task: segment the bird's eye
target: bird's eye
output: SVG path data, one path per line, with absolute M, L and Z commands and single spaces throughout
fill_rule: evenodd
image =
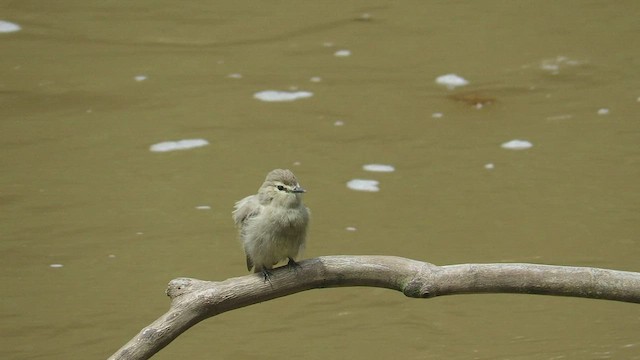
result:
M 285 187 L 281 185 L 279 185 L 278 184 L 277 189 L 281 191 L 285 190 Z

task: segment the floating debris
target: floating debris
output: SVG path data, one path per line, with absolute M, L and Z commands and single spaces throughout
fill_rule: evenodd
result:
M 201 205 L 194 207 L 198 210 L 210 210 L 211 208 L 211 206 L 205 205 Z
M 269 90 L 265 90 L 254 94 L 254 98 L 262 101 L 269 102 L 283 102 L 292 101 L 300 99 L 307 98 L 313 96 L 313 92 L 301 91 L 285 91 Z
M 496 102 L 496 98 L 483 94 L 476 92 L 462 92 L 464 93 L 459 93 L 448 95 L 447 97 L 453 100 L 457 101 L 462 102 L 475 107 L 478 109 Z
M 375 180 L 359 179 L 352 179 L 347 184 L 347 188 L 358 191 L 375 192 L 380 191 L 378 186 L 379 182 Z
M 345 124 L 344 121 L 340 120 L 336 120 L 334 123 L 334 126 L 343 126 Z
M 0 20 L 0 33 L 7 33 L 16 32 L 21 30 L 21 26 L 17 24 L 7 21 Z
M 238 73 L 232 73 L 227 75 L 227 78 L 240 79 L 243 77 L 242 74 Z
M 310 81 L 313 82 L 317 83 L 322 81 L 322 78 L 317 76 L 315 76 L 310 78 Z
M 432 118 L 441 118 L 445 115 L 444 114 L 440 112 L 436 112 L 431 114 Z
M 209 141 L 202 139 L 186 139 L 184 140 L 163 142 L 151 145 L 150 147 L 150 151 L 155 152 L 164 152 L 180 150 L 185 150 L 209 145 Z
M 52 264 L 50 264 L 49 267 L 54 268 L 61 268 L 65 265 L 57 263 L 56 263 Z
M 512 150 L 522 150 L 531 148 L 534 145 L 530 142 L 525 140 L 519 140 L 515 139 L 504 143 L 501 146 L 502 148 Z
M 134 75 L 134 80 L 138 82 L 140 82 L 146 80 L 147 80 L 148 77 L 145 75 L 136 75 L 135 77 Z
M 488 170 L 494 169 L 495 167 L 493 163 L 488 163 L 484 165 L 484 168 Z
M 392 165 L 376 164 L 367 164 L 363 166 L 363 170 L 367 171 L 376 172 L 391 172 L 395 171 L 395 169 Z
M 357 228 L 352 226 L 349 226 L 345 228 L 346 231 L 350 231 L 353 232 L 357 230 Z
M 607 108 L 602 108 L 597 111 L 598 116 L 599 115 L 605 115 L 609 114 L 610 110 Z
M 435 81 L 437 84 L 445 86 L 449 89 L 453 89 L 457 87 L 464 86 L 468 85 L 469 83 L 467 80 L 457 75 L 452 73 L 453 74 L 448 74 L 437 77 Z
M 350 50 L 342 49 L 343 50 L 339 50 L 334 53 L 334 56 L 339 57 L 347 57 L 351 55 L 351 51 Z

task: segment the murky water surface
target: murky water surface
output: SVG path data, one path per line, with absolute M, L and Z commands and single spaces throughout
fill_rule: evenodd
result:
M 66 1 L 0 1 L 0 20 L 21 26 L 19 31 L 0 33 L 0 234 L 2 293 L 0 355 L 4 359 L 65 359 L 106 358 L 169 307 L 164 292 L 167 281 L 182 276 L 219 280 L 245 274 L 244 260 L 230 216 L 233 202 L 255 191 L 269 169 L 291 167 L 309 191 L 305 200 L 314 213 L 306 257 L 337 254 L 388 254 L 443 264 L 474 262 L 525 262 L 587 266 L 640 271 L 640 60 L 638 1 L 484 2 L 273 2 Z M 284 357 L 373 359 L 640 359 L 640 308 L 636 305 L 593 300 L 514 295 L 470 295 L 417 301 L 388 290 L 357 288 L 312 291 L 227 313 L 199 324 L 157 355 L 157 359 L 280 359 Z M 374 180 L 378 191 L 357 191 L 346 186 L 353 179 Z M 465 86 L 438 84 L 435 78 L 452 73 L 468 82 Z M 182 150 L 151 152 L 151 145 L 172 141 Z M 390 165 L 393 172 L 364 171 L 366 164 Z M 500 147 L 515 139 L 532 145 L 519 150 Z M 275 90 L 267 102 L 255 94 Z M 179 140 L 205 140 L 197 148 Z

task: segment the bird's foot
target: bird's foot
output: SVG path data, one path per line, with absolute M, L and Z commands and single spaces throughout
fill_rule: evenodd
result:
M 287 265 L 290 268 L 288 269 L 292 269 L 296 271 L 302 268 L 293 258 L 289 258 Z
M 261 271 L 261 273 L 264 279 L 264 282 L 271 282 L 271 277 L 272 273 L 268 270 L 263 268 Z

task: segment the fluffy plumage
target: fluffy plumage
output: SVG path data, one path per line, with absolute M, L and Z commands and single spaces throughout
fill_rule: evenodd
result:
M 277 169 L 270 172 L 256 194 L 244 198 L 234 204 L 233 219 L 240 232 L 240 236 L 245 252 L 248 271 L 253 268 L 255 272 L 262 272 L 268 278 L 268 271 L 278 262 L 289 259 L 290 264 L 295 264 L 295 259 L 304 247 L 309 219 L 309 210 L 302 202 L 302 195 L 305 191 L 299 184 L 295 176 L 290 170 Z

